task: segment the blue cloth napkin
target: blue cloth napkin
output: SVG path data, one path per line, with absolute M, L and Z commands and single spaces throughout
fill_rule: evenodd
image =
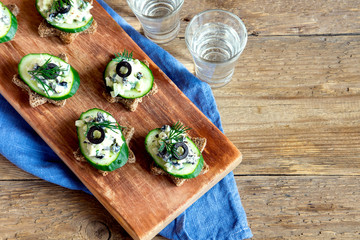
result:
M 241 203 L 233 173 L 230 173 L 163 230 L 159 233 L 166 238 L 177 240 L 186 240 L 217 239 L 238 240 L 252 237 L 251 231 L 247 224 L 246 215 Z M 0 153 L 20 168 L 47 181 L 75 190 L 82 190 L 89 193 L 87 189 L 50 148 L 0 94 L 0 141 Z M 137 32 L 102 0 L 97 0 L 101 5 L 147 54 L 175 83 L 218 128 L 222 130 L 220 116 L 210 87 L 196 78 L 186 68 L 167 52 Z

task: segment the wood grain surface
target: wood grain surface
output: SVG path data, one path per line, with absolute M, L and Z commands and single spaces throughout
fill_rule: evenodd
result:
M 40 38 L 36 30 L 41 20 L 41 16 L 34 17 L 35 7 L 32 0 L 16 2 L 22 14 L 20 26 L 15 40 L 0 46 L 0 55 L 4 56 L 0 61 L 0 92 L 7 100 L 34 129 L 124 228 L 135 239 L 151 239 L 195 201 L 237 166 L 241 161 L 241 153 L 190 101 L 132 40 L 98 3 L 94 1 L 92 13 L 98 24 L 98 31 L 92 35 L 80 35 L 71 45 L 63 45 L 58 38 Z M 95 107 L 109 111 L 122 126 L 133 126 L 136 130 L 129 147 L 134 151 L 137 160 L 135 164 L 128 164 L 104 177 L 89 164 L 76 161 L 73 152 L 78 149 L 78 140 L 74 124 L 82 112 Z M 150 158 L 146 152 L 144 144 L 145 137 L 149 131 L 165 124 L 173 124 L 179 120 L 192 128 L 189 136 L 200 136 L 209 140 L 202 155 L 209 166 L 209 172 L 187 181 L 182 187 L 177 187 L 165 176 L 155 176 L 150 174 Z M 29 53 L 40 53 L 42 52 L 54 54 L 67 53 L 70 63 L 79 73 L 81 81 L 80 88 L 72 98 L 67 99 L 66 106 L 60 108 L 47 103 L 34 109 L 29 106 L 27 94 L 23 94 L 22 89 L 11 83 L 11 76 L 17 73 L 18 64 L 23 56 Z M 109 104 L 102 95 L 105 88 L 103 82 L 103 72 L 114 53 L 124 50 L 133 51 L 134 58 L 148 61 L 159 90 L 157 94 L 150 97 L 146 97 L 135 112 L 129 112 L 119 104 Z
M 229 85 L 213 91 L 216 98 L 226 136 L 243 152 L 243 162 L 235 171 L 235 176 L 244 207 L 255 239 L 360 239 L 359 177 L 360 171 L 359 146 L 360 136 L 359 124 L 360 54 L 360 10 L 358 1 L 327 0 L 311 1 L 266 0 L 224 1 L 211 0 L 185 1 L 181 15 L 182 23 L 179 38 L 162 46 L 193 72 L 193 64 L 184 42 L 185 27 L 191 18 L 200 11 L 213 8 L 227 9 L 237 13 L 246 24 L 249 35 L 248 43 L 238 63 L 233 80 Z M 4 158 L 0 158 L 0 207 L 0 239 L 130 239 L 112 217 L 102 215 L 103 207 L 93 198 L 84 193 L 68 190 L 43 181 L 19 169 Z M 140 25 L 123 0 L 105 0 L 138 31 L 142 32 Z M 42 225 L 35 222 L 37 218 L 42 218 Z M 154 239 L 164 239 L 158 236 Z

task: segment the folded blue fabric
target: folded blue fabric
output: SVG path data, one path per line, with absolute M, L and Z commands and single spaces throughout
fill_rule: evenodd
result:
M 165 237 L 176 240 L 227 239 L 243 239 L 252 237 L 252 233 L 248 226 L 245 212 L 242 206 L 233 174 L 231 173 L 222 180 L 164 229 L 160 234 Z M 70 189 L 89 191 L 67 167 L 49 147 L 7 102 L 4 98 L 0 95 L 0 137 L 0 153 L 20 168 L 38 177 Z M 167 52 L 137 32 L 102 0 L 97 0 L 101 5 L 147 54 L 175 83 L 218 128 L 222 130 L 220 116 L 210 87 L 196 78 L 180 63 Z

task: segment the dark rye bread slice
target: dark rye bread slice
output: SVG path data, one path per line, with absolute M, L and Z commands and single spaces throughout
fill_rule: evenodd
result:
M 135 130 L 135 128 L 131 126 L 127 126 L 129 127 L 125 127 L 121 130 L 123 134 L 127 144 L 129 146 L 129 142 L 130 142 L 134 134 Z M 87 161 L 82 154 L 79 148 L 77 150 L 73 152 L 73 154 L 76 160 L 81 163 L 87 163 Z M 136 158 L 132 150 L 129 148 L 129 154 L 128 163 L 134 163 L 136 162 Z M 110 172 L 99 170 L 97 171 L 103 175 L 103 176 L 107 176 Z
M 98 25 L 94 18 L 93 22 L 90 27 L 87 29 L 81 32 L 77 33 L 70 33 L 62 31 L 52 26 L 44 19 L 43 19 L 38 28 L 38 32 L 41 38 L 56 36 L 59 37 L 61 41 L 65 44 L 69 44 L 73 42 L 79 34 L 93 34 L 96 32 Z M 90 2 L 92 5 L 93 1 L 91 0 L 84 0 Z
M 184 184 L 185 180 L 186 181 L 191 179 L 184 179 L 175 177 L 166 172 L 161 168 L 156 165 L 153 160 L 153 162 L 151 164 L 151 173 L 154 175 L 165 175 L 171 178 L 171 179 L 175 184 L 176 186 L 180 186 Z M 197 137 L 195 138 L 191 138 L 191 139 L 199 150 L 201 151 L 199 152 L 203 152 L 207 142 L 207 139 L 205 138 L 201 138 Z M 209 169 L 209 168 L 204 159 L 204 164 L 201 172 L 199 173 L 201 174 L 205 174 Z
M 6 6 L 8 7 L 7 8 L 12 12 L 14 16 L 17 16 L 19 13 L 19 9 L 16 4 L 10 4 Z
M 57 106 L 62 107 L 65 105 L 67 99 L 63 100 L 52 100 L 38 94 L 32 90 L 30 88 L 20 77 L 17 73 L 16 75 L 13 76 L 12 82 L 16 85 L 21 88 L 25 91 L 28 92 L 29 98 L 29 102 L 31 107 L 34 108 L 43 104 L 48 103 L 46 102 L 53 104 Z M 58 57 L 66 62 L 68 62 L 68 57 L 64 54 L 59 54 Z
M 133 112 L 136 110 L 139 103 L 142 102 L 143 98 L 146 97 L 151 96 L 157 93 L 158 92 L 158 88 L 154 80 L 153 86 L 151 90 L 143 97 L 134 99 L 127 99 L 120 97 L 112 97 L 107 91 L 103 91 L 103 95 L 106 100 L 111 103 L 120 103 L 128 110 L 132 112 Z M 149 62 L 146 60 L 141 61 L 146 64 L 145 65 L 149 67 Z

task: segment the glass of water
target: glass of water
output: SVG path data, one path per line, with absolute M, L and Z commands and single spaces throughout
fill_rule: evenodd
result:
M 232 13 L 222 10 L 207 10 L 196 15 L 187 26 L 185 34 L 185 40 L 188 48 L 194 60 L 196 76 L 201 80 L 208 83 L 213 88 L 221 87 L 230 82 L 234 72 L 236 62 L 247 44 L 247 31 L 245 26 L 239 17 Z
M 168 42 L 172 40 L 176 37 L 179 32 L 180 28 L 180 21 L 179 17 L 181 8 L 185 0 L 127 0 L 128 4 L 140 22 L 144 30 L 145 36 L 154 42 L 159 43 L 164 43 Z

